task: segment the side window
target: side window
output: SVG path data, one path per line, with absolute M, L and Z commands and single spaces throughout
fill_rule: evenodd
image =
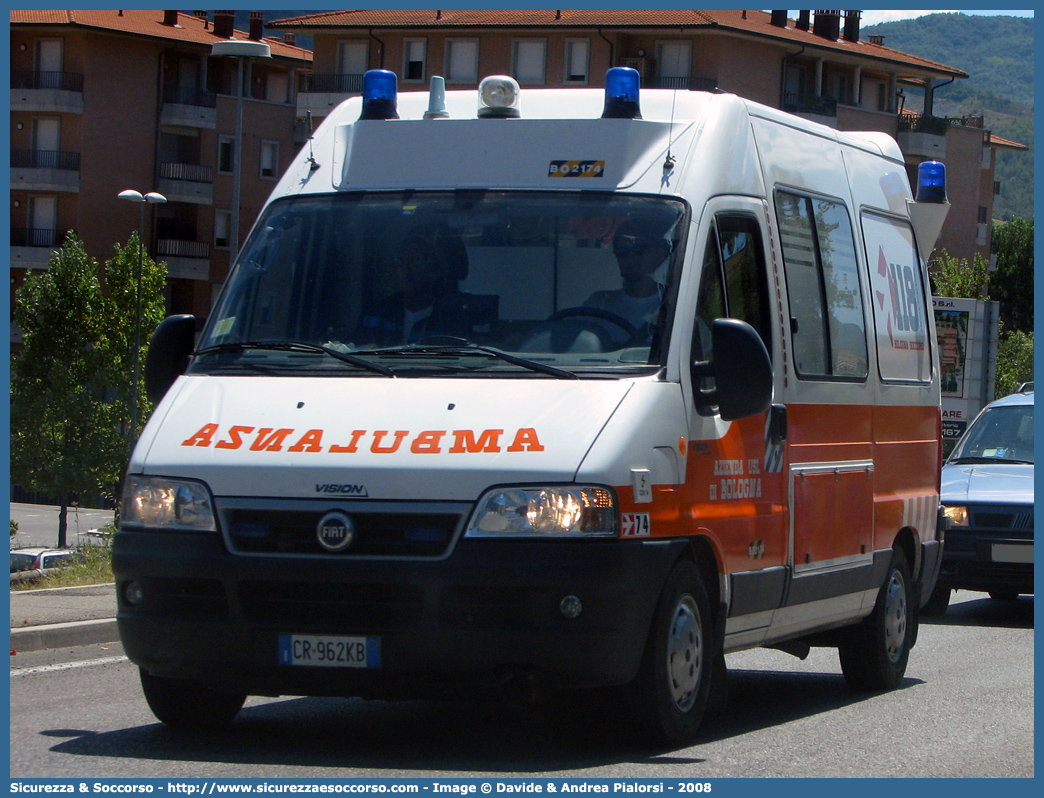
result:
M 878 364 L 881 378 L 886 381 L 927 382 L 931 381 L 931 362 L 925 278 L 915 244 L 913 232 L 908 222 L 864 211 L 861 217 L 870 282 Z
M 795 365 L 799 376 L 813 379 L 864 380 L 868 372 L 863 303 L 856 264 L 855 245 L 847 209 L 839 202 L 776 191 L 775 201 L 791 317 L 790 324 Z
M 757 221 L 751 217 L 719 215 L 716 220 L 725 278 L 727 316 L 747 322 L 759 333 L 769 352 L 772 352 L 769 314 L 769 297 L 766 271 L 760 232 Z
M 726 316 L 725 299 L 720 252 L 716 231 L 712 228 L 704 256 L 692 343 L 692 359 L 709 359 L 711 355 L 710 327 L 714 320 Z

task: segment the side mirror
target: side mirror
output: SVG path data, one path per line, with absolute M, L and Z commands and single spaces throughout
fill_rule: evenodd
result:
M 711 334 L 713 357 L 708 361 L 695 361 L 692 366 L 692 379 L 697 391 L 696 404 L 703 407 L 717 406 L 721 419 L 728 421 L 749 417 L 765 412 L 772 402 L 773 374 L 770 356 L 759 334 L 747 323 L 737 319 L 717 319 L 711 325 Z M 706 377 L 714 378 L 714 388 L 710 390 L 698 389 L 700 380 Z
M 152 335 L 144 366 L 144 379 L 147 398 L 154 403 L 158 403 L 177 379 L 184 371 L 195 345 L 195 317 L 191 315 L 172 315 L 163 320 Z

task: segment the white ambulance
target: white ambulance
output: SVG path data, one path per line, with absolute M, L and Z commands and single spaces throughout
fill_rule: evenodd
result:
M 842 133 L 727 94 L 639 89 L 637 72 L 613 68 L 602 89 L 521 90 L 510 77 L 487 77 L 477 91 L 397 93 L 393 73 L 368 72 L 364 93 L 331 112 L 284 175 L 264 208 L 198 340 L 191 316 L 169 317 L 154 336 L 146 364 L 147 388 L 158 403 L 131 458 L 114 554 L 121 637 L 156 717 L 175 726 L 210 726 L 230 722 L 248 695 L 443 696 L 606 688 L 633 714 L 636 739 L 667 746 L 691 741 L 707 709 L 724 701 L 727 653 L 764 645 L 803 656 L 811 645 L 837 647 L 844 676 L 858 690 L 892 689 L 901 682 L 917 635 L 918 609 L 935 584 L 941 548 L 939 371 L 924 260 L 947 210 L 941 164 L 928 165 L 915 203 L 900 150 L 884 133 Z

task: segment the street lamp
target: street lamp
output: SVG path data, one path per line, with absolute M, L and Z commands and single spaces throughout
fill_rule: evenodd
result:
M 272 58 L 270 45 L 258 41 L 224 40 L 212 43 L 212 55 L 217 57 L 230 56 L 236 58 L 238 64 L 237 79 L 235 140 L 233 156 L 233 190 L 230 228 L 230 265 L 235 262 L 238 252 L 238 245 L 241 179 L 241 159 L 243 116 L 243 84 L 244 60 L 250 58 Z
M 140 208 L 139 245 L 137 275 L 137 291 L 135 321 L 135 336 L 133 350 L 133 368 L 131 406 L 130 450 L 132 453 L 136 440 L 137 410 L 137 399 L 139 391 L 139 365 L 140 343 L 142 278 L 144 241 L 144 213 L 146 204 L 166 203 L 166 199 L 163 195 L 155 192 L 150 192 L 144 195 L 137 191 L 128 189 L 119 193 L 118 198 L 139 203 Z

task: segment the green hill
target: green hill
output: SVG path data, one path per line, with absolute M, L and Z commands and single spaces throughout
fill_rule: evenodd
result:
M 996 178 L 1001 184 L 1001 193 L 995 202 L 994 217 L 1006 219 L 1016 216 L 1033 217 L 1034 59 L 1034 19 L 1005 16 L 971 16 L 949 11 L 912 19 L 864 27 L 860 36 L 884 35 L 886 46 L 964 70 L 970 77 L 937 89 L 935 97 L 937 116 L 983 115 L 986 126 L 994 135 L 1028 145 L 1029 152 L 998 152 Z

